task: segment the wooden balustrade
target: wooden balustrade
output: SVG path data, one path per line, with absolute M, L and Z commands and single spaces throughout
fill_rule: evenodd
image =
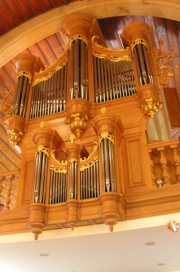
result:
M 19 174 L 15 172 L 13 174 L 9 173 L 6 175 L 5 173 L 4 175 L 0 177 L 0 205 L 1 203 L 4 207 L 3 211 L 4 210 L 10 210 L 16 207 L 17 194 L 18 188 Z
M 152 143 L 148 145 L 149 154 L 150 158 L 150 162 L 152 177 L 153 184 L 157 186 L 158 187 L 162 187 L 162 186 L 167 184 L 171 185 L 172 184 L 176 184 L 180 182 L 180 145 L 178 140 L 168 140 L 170 141 L 162 142 Z

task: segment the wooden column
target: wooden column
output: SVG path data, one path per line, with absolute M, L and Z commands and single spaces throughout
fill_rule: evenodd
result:
M 30 207 L 30 219 L 29 226 L 31 230 L 34 234 L 34 238 L 37 240 L 39 235 L 43 230 L 45 223 L 46 206 L 49 202 L 49 189 L 50 167 L 48 162 L 51 149 L 56 149 L 62 145 L 62 141 L 60 137 L 55 130 L 50 129 L 45 127 L 45 123 L 42 122 L 39 129 L 33 131 L 32 137 L 37 147 L 36 158 L 35 176 L 34 185 L 33 201 Z
M 114 153 L 114 133 L 116 126 L 116 117 L 110 114 L 104 113 L 103 114 L 97 115 L 94 120 L 94 124 L 99 136 L 100 153 L 99 156 L 100 167 L 99 171 L 100 175 L 100 198 L 102 206 L 102 217 L 104 218 L 105 222 L 109 227 L 110 231 L 113 231 L 114 226 L 121 217 L 120 210 L 120 196 L 117 192 L 117 188 L 116 183 L 117 183 L 116 176 L 116 172 L 115 170 L 117 162 Z
M 18 55 L 15 60 L 15 63 L 17 71 L 18 71 L 17 78 L 16 95 L 14 103 L 14 115 L 7 118 L 8 136 L 10 143 L 14 145 L 18 144 L 21 140 L 25 131 L 25 118 L 29 117 L 30 102 L 31 96 L 31 92 L 30 88 L 35 72 L 39 72 L 42 69 L 44 69 L 44 65 L 42 63 L 40 59 L 32 55 L 23 53 Z
M 131 50 L 133 64 L 137 88 L 137 92 L 139 99 L 139 104 L 144 113 L 150 117 L 154 117 L 154 116 L 159 110 L 162 102 L 160 96 L 160 86 L 158 82 L 155 65 L 154 54 L 155 43 L 153 39 L 153 32 L 151 27 L 147 24 L 143 22 L 133 22 L 128 24 L 123 31 L 122 35 L 125 45 L 129 46 Z

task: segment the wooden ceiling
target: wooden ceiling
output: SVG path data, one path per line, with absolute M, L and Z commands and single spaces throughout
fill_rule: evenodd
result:
M 160 18 L 156 18 L 149 16 L 146 17 L 142 16 L 126 16 L 128 17 L 119 16 L 119 17 L 100 19 L 98 21 L 107 46 L 111 48 L 118 49 L 123 47 L 120 35 L 124 27 L 131 21 L 141 20 L 153 26 L 156 44 L 158 48 L 161 46 L 162 50 L 168 51 L 172 50 L 177 56 L 177 58 L 173 60 L 172 64 L 174 68 L 175 77 L 170 79 L 169 86 L 177 88 L 179 99 L 180 99 L 180 42 L 180 22 Z M 0 0 L 0 35 L 3 35 L 19 25 L 34 17 L 46 12 L 54 8 L 67 5 L 76 1 L 66 0 L 20 0 Z M 53 64 L 60 56 L 63 52 L 63 48 L 61 38 L 58 32 L 50 36 L 49 36 L 44 39 L 37 42 L 24 51 L 28 52 L 36 56 L 39 56 L 46 67 Z M 1 123 L 3 126 L 3 120 L 5 116 L 4 112 L 9 110 L 9 104 L 13 99 L 13 87 L 16 82 L 16 71 L 13 59 L 0 68 L 0 116 L 2 120 Z M 1 161 L 0 166 L 0 174 L 4 171 L 13 171 L 13 166 L 15 171 L 19 166 L 19 155 L 15 154 L 13 159 L 16 163 L 9 162 L 9 164 L 5 162 L 8 158 L 5 158 L 4 164 L 8 165 L 10 166 L 4 168 Z M 0 138 L 4 138 L 3 128 L 0 129 Z
M 72 0 L 22 0 L 1 0 L 0 3 L 0 9 L 1 13 L 0 18 L 0 35 L 1 35 L 7 32 L 16 27 L 22 23 L 34 17 L 60 6 L 67 5 L 72 2 L 74 1 Z

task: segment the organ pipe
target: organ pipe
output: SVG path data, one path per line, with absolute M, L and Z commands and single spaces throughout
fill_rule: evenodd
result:
M 54 170 L 53 167 L 50 171 L 50 187 L 49 204 L 51 204 L 62 203 L 67 201 L 67 175 L 66 171 L 60 169 Z
M 30 84 L 29 78 L 25 75 L 21 75 L 20 77 L 19 75 L 18 81 L 16 97 L 14 107 L 14 115 L 19 115 L 23 117 L 25 117 L 26 113 L 27 103 L 28 99 L 28 95 Z
M 33 199 L 34 203 L 45 203 L 46 185 L 47 172 L 48 164 L 48 152 L 47 148 L 43 146 L 39 146 L 36 155 L 36 165 L 35 170 L 34 189 L 34 195 Z
M 106 134 L 102 134 L 100 143 L 101 157 L 102 165 L 102 169 L 104 185 L 104 191 L 107 192 L 115 192 L 116 190 L 115 177 L 114 158 L 114 150 L 113 137 L 107 134 L 104 136 Z
M 49 78 L 43 80 L 35 84 L 32 89 L 32 97 L 31 101 L 30 114 L 29 118 L 31 119 L 53 114 L 60 112 L 64 110 L 66 105 L 66 91 L 67 85 L 66 81 L 67 73 L 67 66 L 65 63 L 65 65 L 52 74 Z
M 147 46 L 143 43 L 139 42 L 139 43 L 135 45 L 133 49 L 133 53 L 135 57 L 136 62 L 135 60 L 140 85 L 149 84 L 153 84 L 153 79 L 151 65 L 150 67 L 149 55 Z
M 71 47 L 71 96 L 70 94 L 71 99 L 81 98 L 84 99 L 88 100 L 89 96 L 88 91 L 88 52 L 87 46 L 85 41 L 80 38 L 79 38 L 72 40 Z
M 70 178 L 70 186 L 69 190 L 70 195 L 70 199 L 77 199 L 77 188 L 78 174 L 78 170 L 77 172 L 78 166 L 77 161 L 73 160 L 69 162 L 69 166 Z
M 98 160 L 96 160 L 91 163 L 91 164 L 86 166 L 82 166 L 80 169 L 80 199 L 86 199 L 95 198 L 99 196 L 99 175 L 98 170 L 99 164 Z
M 136 93 L 136 89 L 135 82 L 132 65 L 130 61 L 120 61 L 114 62 L 109 60 L 109 59 L 97 57 L 98 56 L 94 56 L 93 58 L 94 78 L 95 100 L 96 103 L 106 102 L 107 101 L 125 97 L 133 95 Z

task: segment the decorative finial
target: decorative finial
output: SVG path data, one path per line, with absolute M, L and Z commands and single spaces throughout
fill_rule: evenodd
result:
M 41 121 L 40 126 L 40 128 L 44 128 L 46 125 L 45 121 Z
M 167 225 L 169 231 L 170 230 L 172 232 L 177 232 L 178 231 L 180 227 L 176 222 L 177 221 L 171 220 L 170 220 Z
M 70 142 L 73 143 L 74 143 L 75 137 L 76 136 L 72 133 L 71 135 L 70 133 Z
M 106 107 L 102 107 L 101 109 L 101 113 L 105 114 L 107 111 Z

